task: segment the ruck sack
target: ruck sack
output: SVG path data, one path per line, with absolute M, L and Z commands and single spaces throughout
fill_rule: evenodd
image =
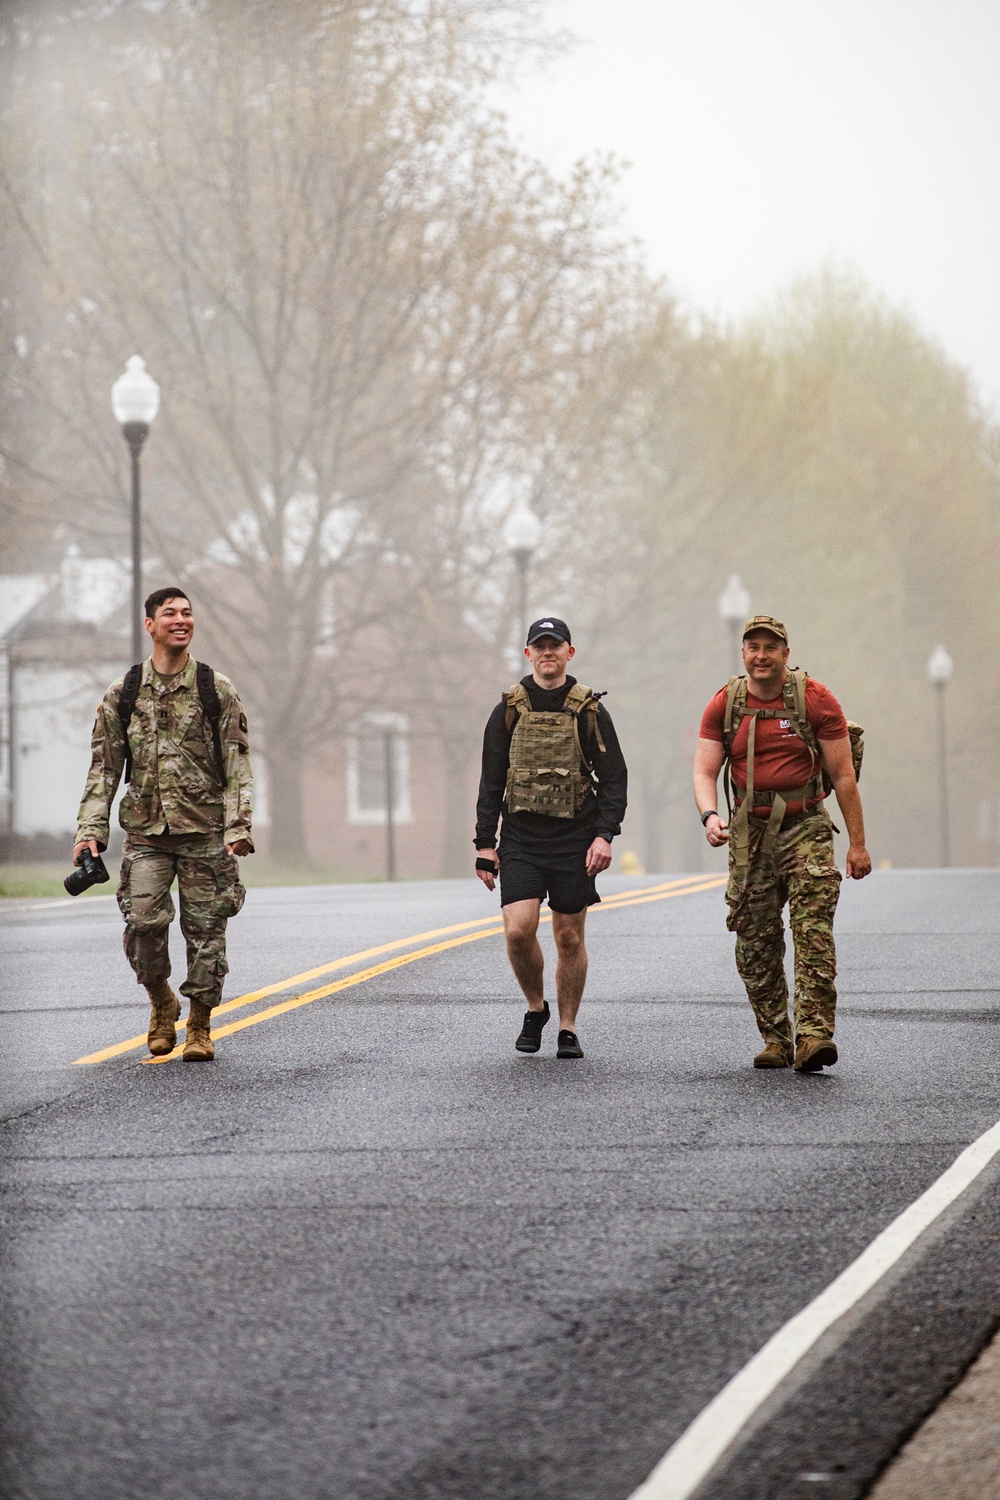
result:
M 806 714 L 806 690 L 809 674 L 797 667 L 786 672 L 780 709 L 747 709 L 748 679 L 744 674 L 730 678 L 727 685 L 723 727 L 724 785 L 737 871 L 745 871 L 748 862 L 749 818 L 754 806 L 771 805 L 765 837 L 765 852 L 772 852 L 788 803 L 822 797 L 833 790 L 832 782 L 822 762 L 817 738 Z M 760 718 L 785 718 L 809 749 L 812 762 L 810 780 L 802 786 L 781 792 L 756 791 L 754 787 L 754 758 L 756 722 Z M 735 795 L 731 777 L 732 748 L 742 720 L 751 715 L 748 743 L 746 794 L 733 818 Z M 847 721 L 855 779 L 860 779 L 864 750 L 863 728 L 852 721 Z
M 227 783 L 220 733 L 221 705 L 213 669 L 205 663 L 196 662 L 196 683 L 202 711 L 211 731 L 215 764 L 220 783 L 224 788 Z M 125 754 L 124 783 L 130 783 L 132 771 L 132 754 L 128 733 L 129 725 L 134 712 L 142 678 L 142 663 L 131 666 L 125 677 L 118 705 L 118 711 L 125 739 Z
M 549 711 L 534 711 L 527 689 L 520 682 L 502 695 L 506 708 L 506 729 L 512 735 L 505 798 L 509 813 L 529 811 L 560 818 L 573 818 L 594 786 L 595 772 L 582 745 L 581 722 L 603 752 L 606 748 L 598 726 L 599 699 L 604 696 L 577 682 L 568 691 L 562 708 Z
M 824 792 L 828 794 L 833 790 L 832 783 L 822 763 L 817 740 L 806 713 L 806 689 L 808 675 L 805 670 L 798 668 L 788 670 L 783 688 L 783 704 L 780 710 L 750 710 L 759 718 L 787 718 L 792 727 L 809 749 Z M 729 789 L 728 769 L 734 740 L 747 710 L 748 679 L 744 674 L 729 678 L 724 716 L 723 741 L 727 773 L 727 797 Z M 855 722 L 847 720 L 855 780 L 860 780 L 864 751 L 864 729 Z M 756 799 L 759 806 L 770 802 L 774 794 L 757 792 Z M 786 795 L 785 801 L 799 800 L 793 793 Z

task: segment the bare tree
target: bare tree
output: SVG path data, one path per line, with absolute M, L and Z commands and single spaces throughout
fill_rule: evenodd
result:
M 291 860 L 303 854 L 302 763 L 335 727 L 380 697 L 436 681 L 426 654 L 442 630 L 470 629 L 497 646 L 505 602 L 492 569 L 498 524 L 518 483 L 537 484 L 552 464 L 567 410 L 588 374 L 622 256 L 601 223 L 601 171 L 581 171 L 563 187 L 517 156 L 480 98 L 523 7 L 473 4 L 177 5 L 150 19 L 125 10 L 104 23 L 104 49 L 64 68 L 48 101 L 61 149 L 22 172 L 17 147 L 31 136 L 30 90 L 13 114 L 3 182 L 45 295 L 45 324 L 23 367 L 55 435 L 20 462 L 44 475 L 78 474 L 92 523 L 108 531 L 120 522 L 106 498 L 121 494 L 121 450 L 102 412 L 107 386 L 125 354 L 140 348 L 165 389 L 149 490 L 151 531 L 165 571 L 190 579 L 211 619 L 218 660 L 249 685 L 270 769 L 274 853 Z M 468 757 L 453 692 L 436 713 L 443 740 Z M 392 668 L 401 641 L 407 677 Z M 440 691 L 419 690 L 425 704 L 439 704 Z

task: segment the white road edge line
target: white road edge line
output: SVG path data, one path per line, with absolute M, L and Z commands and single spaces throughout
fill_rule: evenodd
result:
M 628 1500 L 688 1500 L 739 1436 L 748 1421 L 826 1331 L 849 1310 L 898 1262 L 907 1250 L 971 1184 L 1000 1152 L 1000 1121 L 973 1142 L 931 1186 L 880 1233 L 872 1243 L 826 1289 L 782 1327 L 720 1391 L 678 1439 Z

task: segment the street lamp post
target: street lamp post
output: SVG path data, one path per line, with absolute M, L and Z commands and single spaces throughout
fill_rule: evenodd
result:
M 742 630 L 749 616 L 751 599 L 738 574 L 732 574 L 718 599 L 718 607 L 720 615 L 729 625 L 732 635 L 735 670 L 738 675 L 742 670 Z
M 142 577 L 140 453 L 159 409 L 161 389 L 148 373 L 143 359 L 136 354 L 127 360 L 125 373 L 116 380 L 111 391 L 112 408 L 130 451 L 131 461 L 132 640 L 132 661 L 138 663 L 144 655 L 143 638 L 143 600 Z
M 950 828 L 947 765 L 947 746 L 945 697 L 947 686 L 953 675 L 954 665 L 953 660 L 944 646 L 940 644 L 930 656 L 927 665 L 928 678 L 936 690 L 938 703 L 937 720 L 940 834 L 941 863 L 944 868 L 950 867 Z
M 396 881 L 395 816 L 394 737 L 391 730 L 387 730 L 383 737 L 384 767 L 384 789 L 386 812 L 386 879 L 391 882 Z
M 520 500 L 508 518 L 503 531 L 504 542 L 517 567 L 518 577 L 518 609 L 520 625 L 520 645 L 524 644 L 528 626 L 528 576 L 531 559 L 538 546 L 541 534 L 541 522 L 526 500 Z

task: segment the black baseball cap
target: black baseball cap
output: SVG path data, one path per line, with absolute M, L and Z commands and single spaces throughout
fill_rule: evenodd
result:
M 531 645 L 542 637 L 549 636 L 572 645 L 571 634 L 568 626 L 564 621 L 553 616 L 548 616 L 540 619 L 531 624 L 528 630 L 526 644 Z

